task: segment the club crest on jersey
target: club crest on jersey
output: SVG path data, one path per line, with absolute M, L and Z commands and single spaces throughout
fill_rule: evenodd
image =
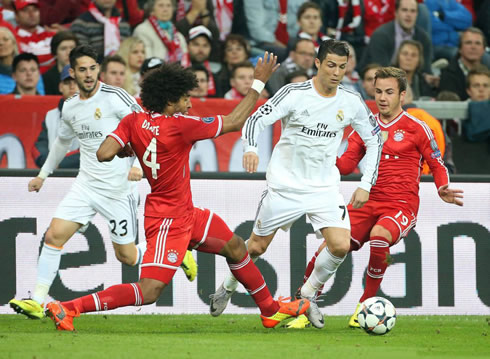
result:
M 171 263 L 176 263 L 178 259 L 178 252 L 176 250 L 172 249 L 169 249 L 167 255 L 167 260 Z
M 404 139 L 404 135 L 405 131 L 401 130 L 397 130 L 395 131 L 394 132 L 393 139 L 398 142 L 402 141 Z
M 433 159 L 441 157 L 441 152 L 438 150 L 435 151 L 430 155 Z
M 336 120 L 340 122 L 342 122 L 344 119 L 344 115 L 343 110 L 338 110 L 336 117 Z
M 200 119 L 203 120 L 201 121 L 207 124 L 210 124 L 214 122 L 215 118 L 213 117 L 204 117 Z
M 381 131 L 383 142 L 383 143 L 387 141 L 389 133 L 388 131 Z
M 102 112 L 101 112 L 100 108 L 96 108 L 94 115 L 94 119 L 96 120 L 100 120 L 102 116 Z

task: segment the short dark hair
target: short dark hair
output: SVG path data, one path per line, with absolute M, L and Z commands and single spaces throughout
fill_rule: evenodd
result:
M 477 66 L 469 71 L 467 76 L 466 79 L 466 89 L 469 89 L 470 87 L 471 82 L 471 78 L 478 75 L 483 75 L 489 77 L 490 77 L 490 72 L 488 68 L 484 65 L 477 65 Z
M 401 4 L 401 0 L 395 0 L 395 10 L 396 12 L 399 8 Z M 417 4 L 417 0 L 412 0 L 415 1 Z
M 98 55 L 96 51 L 92 46 L 84 44 L 78 46 L 71 51 L 69 56 L 71 68 L 75 70 L 76 66 L 76 62 L 78 58 L 85 56 L 92 57 L 90 58 L 94 59 L 97 63 Z
M 225 39 L 224 42 L 222 49 L 223 47 L 223 60 L 224 58 L 226 46 L 229 42 L 238 42 L 245 50 L 247 58 L 250 57 L 250 50 L 251 52 L 250 45 L 246 38 L 241 35 L 237 34 L 230 33 Z
M 285 79 L 287 84 L 291 83 L 292 79 L 296 77 L 303 76 L 304 76 L 308 79 L 310 78 L 305 70 L 301 69 L 300 69 L 287 74 Z
M 75 34 L 73 32 L 69 31 L 62 31 L 57 33 L 52 37 L 50 46 L 51 50 L 51 54 L 56 57 L 57 49 L 61 43 L 62 42 L 67 40 L 71 40 L 75 42 L 75 46 L 79 46 L 79 41 Z
M 101 74 L 103 72 L 105 73 L 107 70 L 108 64 L 112 62 L 116 62 L 121 64 L 126 67 L 126 63 L 123 58 L 119 55 L 115 54 L 116 55 L 110 55 L 105 57 L 102 62 L 101 65 L 100 70 Z
M 237 70 L 240 68 L 249 68 L 254 69 L 254 68 L 253 64 L 249 61 L 244 61 L 233 65 L 233 66 L 230 73 L 230 78 L 234 78 Z
M 311 39 L 305 38 L 298 38 L 294 43 L 294 45 L 292 49 L 293 51 L 297 51 L 297 47 L 300 42 L 308 42 L 313 44 L 314 47 L 314 43 Z
M 340 56 L 345 56 L 348 58 L 350 52 L 348 45 L 345 41 L 340 41 L 332 39 L 328 39 L 321 42 L 320 47 L 318 51 L 317 57 L 320 61 L 321 64 L 324 61 L 328 54 L 334 54 Z
M 143 106 L 151 112 L 162 113 L 169 104 L 178 102 L 184 96 L 188 95 L 188 92 L 192 90 L 198 86 L 196 77 L 190 68 L 183 68 L 179 63 L 172 63 L 168 64 L 163 64 L 159 67 L 147 73 L 141 86 L 141 98 Z
M 462 43 L 462 39 L 464 34 L 468 32 L 470 33 L 479 34 L 482 38 L 483 42 L 483 46 L 486 47 L 487 45 L 487 43 L 485 35 L 482 30 L 476 27 L 471 26 L 460 33 L 458 45 L 458 49 L 461 49 Z
M 205 66 L 201 64 L 196 64 L 198 63 L 194 64 L 191 67 L 192 72 L 194 73 L 198 71 L 204 72 L 206 75 L 206 79 L 209 80 L 209 74 Z
M 361 75 L 361 79 L 364 80 L 367 72 L 372 69 L 377 69 L 382 67 L 380 64 L 376 63 L 369 63 L 363 68 L 360 75 Z
M 25 61 L 35 61 L 39 69 L 39 61 L 37 56 L 33 54 L 28 52 L 25 52 L 15 56 L 12 63 L 12 72 L 15 73 L 20 62 Z
M 408 84 L 407 80 L 406 73 L 404 70 L 394 67 L 381 67 L 376 71 L 375 78 L 375 84 L 377 80 L 377 79 L 381 79 L 394 78 L 397 80 L 399 88 L 399 93 L 406 91 Z
M 306 10 L 312 8 L 319 11 L 321 17 L 322 15 L 322 11 L 320 6 L 316 3 L 311 1 L 307 1 L 300 6 L 297 12 L 297 20 L 299 20 Z

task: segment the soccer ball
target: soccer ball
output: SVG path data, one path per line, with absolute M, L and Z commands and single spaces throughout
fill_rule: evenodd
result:
M 358 314 L 358 321 L 360 325 L 368 334 L 383 335 L 392 330 L 396 322 L 396 310 L 392 303 L 386 299 L 381 297 L 371 297 L 362 302 L 360 311 Z

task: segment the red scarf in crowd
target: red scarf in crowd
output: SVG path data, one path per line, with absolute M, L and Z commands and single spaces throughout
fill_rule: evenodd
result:
M 214 96 L 216 93 L 216 91 L 214 79 L 210 66 L 209 61 L 206 60 L 206 61 L 201 64 L 207 69 L 208 73 L 208 96 Z M 185 53 L 187 54 L 184 54 L 181 61 L 181 65 L 185 68 L 189 67 L 193 64 L 191 62 L 189 53 Z
M 276 30 L 275 31 L 275 36 L 277 40 L 285 45 L 287 45 L 289 40 L 289 35 L 287 29 L 287 0 L 278 0 L 279 2 L 279 6 L 280 12 L 279 19 Z
M 116 53 L 119 48 L 121 43 L 120 38 L 119 23 L 122 17 L 118 16 L 113 16 L 106 18 L 95 5 L 92 1 L 89 6 L 89 11 L 96 20 L 104 25 L 104 56 L 110 55 Z
M 233 17 L 233 0 L 213 0 L 214 10 L 215 8 L 214 15 L 220 34 L 220 38 L 223 42 L 227 36 L 231 32 Z
M 170 38 L 169 34 L 165 31 L 159 26 L 158 19 L 154 16 L 150 16 L 148 19 L 150 23 L 161 40 L 167 49 L 168 50 L 167 55 L 166 62 L 181 62 L 183 55 L 177 29 L 173 24 L 171 29 L 172 33 L 172 38 Z

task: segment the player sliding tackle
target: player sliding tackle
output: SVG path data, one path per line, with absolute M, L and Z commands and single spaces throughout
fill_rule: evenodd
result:
M 233 274 L 247 289 L 259 308 L 263 325 L 269 328 L 275 326 L 284 319 L 302 314 L 309 308 L 309 301 L 303 299 L 290 302 L 274 301 L 259 270 L 251 260 L 243 240 L 232 232 L 218 215 L 209 210 L 194 207 L 190 187 L 189 154 L 195 141 L 216 137 L 232 131 L 240 130 L 254 106 L 265 83 L 276 68 L 277 57 L 266 52 L 264 59 L 259 59 L 255 69 L 255 78 L 252 89 L 229 115 L 202 118 L 185 115 L 191 107 L 189 92 L 198 85 L 195 76 L 190 69 L 184 69 L 177 64 L 163 65 L 146 76 L 142 85 L 142 102 L 148 113 L 135 113 L 124 118 L 115 131 L 108 136 L 97 151 L 99 161 L 112 161 L 116 154 L 123 157 L 131 154 L 133 150 L 139 159 L 151 187 L 151 192 L 147 197 L 145 205 L 145 231 L 147 247 L 141 267 L 140 281 L 136 283 L 115 285 L 99 292 L 67 302 L 52 302 L 47 305 L 47 312 L 59 330 L 74 330 L 72 319 L 82 313 L 113 309 L 125 306 L 140 306 L 154 303 L 171 280 L 183 259 L 187 249 L 219 254 L 225 257 Z
M 28 192 L 40 192 L 45 180 L 57 167 L 66 154 L 73 138 L 77 136 L 80 143 L 80 170 L 73 186 L 58 207 L 45 236 L 45 241 L 38 262 L 36 287 L 31 299 L 13 299 L 8 303 L 18 313 L 23 314 L 32 319 L 40 319 L 44 317 L 44 310 L 43 306 L 50 288 L 58 273 L 63 247 L 77 231 L 83 232 L 88 226 L 90 220 L 98 213 L 106 219 L 116 256 L 120 262 L 133 266 L 140 264 L 146 247 L 145 241 L 135 245 L 137 229 L 136 210 L 139 197 L 137 187 L 129 181 L 139 181 L 142 177 L 142 171 L 137 162 L 138 167 L 132 167 L 134 159 L 118 159 L 109 163 L 98 163 L 96 156 L 96 152 L 106 136 L 114 130 L 124 116 L 141 109 L 134 98 L 123 89 L 107 85 L 98 80 L 99 67 L 96 52 L 90 45 L 81 45 L 70 52 L 70 73 L 77 83 L 79 92 L 64 102 L 62 117 L 59 133 L 47 158 L 37 177 L 31 180 L 28 185 Z M 191 253 L 188 252 L 182 265 L 188 279 L 192 281 L 197 273 L 197 268 Z
M 301 290 L 300 296 L 310 300 L 310 308 L 306 314 L 315 327 L 320 328 L 324 326 L 323 316 L 316 303 L 316 292 L 336 271 L 348 252 L 350 239 L 350 227 L 349 216 L 340 189 L 340 177 L 335 161 L 344 128 L 350 124 L 359 133 L 366 146 L 366 168 L 360 184 L 352 196 L 350 203 L 356 208 L 362 207 L 369 197 L 369 191 L 376 181 L 382 142 L 375 119 L 358 94 L 339 85 L 346 71 L 349 49 L 347 43 L 329 39 L 321 43 L 315 63 L 319 72 L 313 79 L 305 82 L 286 85 L 248 119 L 242 132 L 245 148 L 243 159 L 244 168 L 249 172 L 255 172 L 258 166 L 257 141 L 260 131 L 282 118 L 282 132 L 281 137 L 273 152 L 267 171 L 267 190 L 259 206 L 257 218 L 248 245 L 248 250 L 252 258 L 256 258 L 265 252 L 279 227 L 287 230 L 297 219 L 306 214 L 316 230 L 325 238 L 327 245 L 319 255 L 313 274 Z M 231 273 L 212 297 L 210 308 L 211 315 L 216 316 L 222 313 L 238 284 Z

